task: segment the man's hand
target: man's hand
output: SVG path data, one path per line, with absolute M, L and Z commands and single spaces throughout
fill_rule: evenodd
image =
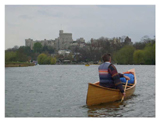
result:
M 126 80 L 130 80 L 130 78 L 129 77 L 124 75 L 124 77 Z
M 125 92 L 123 92 L 122 95 L 123 96 L 125 97 Z

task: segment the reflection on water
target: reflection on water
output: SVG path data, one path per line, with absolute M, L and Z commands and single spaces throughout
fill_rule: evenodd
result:
M 130 101 L 129 103 L 127 100 L 135 98 L 139 96 L 140 95 L 137 95 L 133 94 L 133 95 L 127 98 L 124 98 L 126 99 L 122 102 L 119 101 L 121 100 L 117 101 L 108 103 L 99 104 L 101 105 L 86 106 L 84 107 L 88 108 L 88 117 L 123 117 L 123 113 L 120 112 L 124 112 L 122 111 L 130 105 L 128 104 L 135 104 Z
M 88 113 L 88 117 L 107 117 L 105 116 L 109 117 L 113 117 L 111 116 L 118 117 L 123 116 L 120 114 L 118 114 L 114 111 L 119 111 L 117 110 L 121 109 L 122 103 L 118 102 L 113 102 L 111 103 L 107 103 L 99 105 L 91 106 L 87 108 L 89 108 Z

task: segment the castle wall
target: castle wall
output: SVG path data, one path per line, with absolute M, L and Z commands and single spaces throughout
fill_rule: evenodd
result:
M 47 46 L 52 46 L 54 49 L 59 50 L 63 50 L 68 49 L 68 47 L 72 44 L 73 40 L 72 37 L 72 33 L 63 33 L 63 30 L 60 30 L 59 33 L 59 37 L 54 40 L 50 39 L 52 40 L 45 40 L 47 39 L 41 40 L 32 41 L 34 40 L 32 39 L 28 38 L 30 39 L 25 39 L 25 45 L 31 47 L 29 48 L 33 49 L 33 47 L 36 42 L 40 42 L 42 45 L 42 46 L 46 45 Z M 81 41 L 85 41 L 83 40 L 81 39 Z

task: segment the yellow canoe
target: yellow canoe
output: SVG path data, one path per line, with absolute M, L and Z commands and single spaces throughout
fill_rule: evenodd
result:
M 119 100 L 121 100 L 122 96 L 122 95 L 119 90 L 120 89 L 115 89 L 103 87 L 99 85 L 99 82 L 95 82 L 97 83 L 88 83 L 88 91 L 87 96 L 86 103 L 88 106 L 95 105 L 103 103 L 111 102 Z M 134 93 L 137 81 L 135 71 L 135 69 L 132 69 L 127 71 L 132 72 L 133 72 L 134 76 L 134 84 L 127 86 L 126 90 L 125 94 L 126 92 L 125 98 L 129 97 L 130 96 Z

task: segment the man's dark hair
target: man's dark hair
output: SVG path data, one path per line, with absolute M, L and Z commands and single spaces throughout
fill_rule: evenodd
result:
M 109 61 L 111 57 L 111 54 L 109 53 L 107 53 L 103 55 L 102 58 L 104 62 Z

